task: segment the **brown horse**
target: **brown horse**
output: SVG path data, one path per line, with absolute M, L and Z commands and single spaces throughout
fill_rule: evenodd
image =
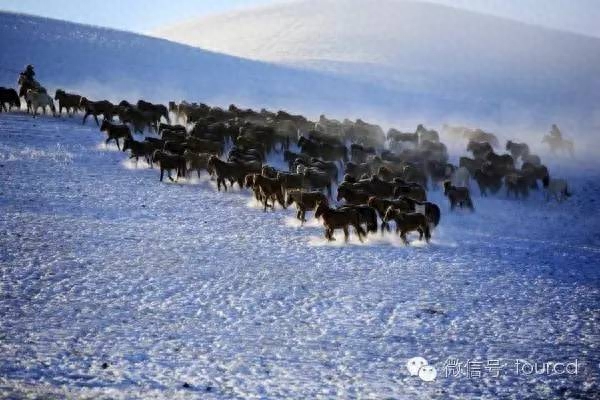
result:
M 345 198 L 347 204 L 357 205 L 361 204 L 365 204 L 371 196 L 369 193 L 359 189 L 354 189 L 347 186 L 349 185 L 340 185 L 338 188 L 337 200 L 338 202 Z
M 79 111 L 80 108 L 81 96 L 79 95 L 68 93 L 61 89 L 57 89 L 55 93 L 54 99 L 58 101 L 59 106 L 58 109 L 58 113 L 60 116 L 64 107 L 67 113 L 67 116 L 72 117 L 75 112 Z M 72 110 L 72 113 L 69 112 Z
M 251 173 L 255 173 L 258 171 L 253 171 L 239 163 L 222 161 L 218 157 L 213 155 L 209 158 L 208 163 L 209 172 L 216 175 L 218 188 L 219 192 L 222 184 L 226 192 L 227 190 L 226 180 L 229 180 L 231 187 L 236 181 L 241 189 L 243 186 L 245 176 Z
M 317 218 L 323 217 L 323 224 L 325 228 L 325 237 L 330 241 L 335 240 L 332 235 L 336 229 L 342 229 L 347 243 L 349 236 L 349 226 L 352 225 L 356 230 L 358 237 L 361 242 L 363 241 L 363 236 L 366 236 L 366 233 L 360 224 L 361 220 L 359 213 L 357 210 L 350 208 L 345 208 L 337 210 L 330 208 L 327 203 L 319 202 L 316 207 L 315 216 Z
M 399 232 L 402 239 L 405 244 L 409 243 L 406 236 L 408 232 L 417 231 L 421 237 L 418 239 L 422 240 L 424 235 L 427 244 L 431 237 L 431 234 L 428 222 L 425 216 L 420 213 L 406 213 L 391 206 L 390 206 L 386 212 L 383 219 L 385 223 L 389 223 L 389 221 L 394 220 L 396 224 L 396 232 Z
M 127 139 L 132 139 L 131 131 L 127 125 L 119 125 L 111 123 L 106 120 L 103 120 L 100 130 L 101 132 L 105 132 L 107 134 L 107 138 L 104 144 L 108 144 L 110 140 L 114 140 L 116 143 L 119 150 L 121 150 L 119 140 L 120 138 Z
M 472 211 L 474 211 L 474 208 L 468 188 L 460 187 L 454 187 L 450 181 L 446 181 L 444 184 L 444 195 L 448 198 L 450 202 L 451 210 L 455 209 L 456 205 L 458 205 L 462 208 L 466 206 L 468 208 Z
M 171 170 L 177 170 L 177 179 L 181 176 L 185 176 L 186 162 L 184 156 L 174 155 L 169 153 L 161 150 L 155 150 L 152 156 L 152 160 L 154 163 L 158 163 L 161 172 L 160 175 L 160 180 L 162 183 L 164 171 L 167 171 L 168 178 L 172 181 L 175 181 L 171 176 Z
M 297 215 L 296 217 L 300 220 L 302 224 L 306 221 L 305 217 L 306 211 L 311 211 L 315 209 L 319 203 L 328 204 L 327 198 L 322 192 L 316 191 L 307 192 L 300 190 L 290 190 L 287 197 L 286 206 L 289 206 L 296 202 L 297 210 Z
M 115 111 L 115 106 L 110 102 L 106 100 L 98 101 L 89 101 L 86 97 L 82 97 L 80 101 L 80 105 L 85 111 L 82 123 L 84 125 L 86 120 L 89 115 L 93 115 L 94 119 L 98 126 L 100 125 L 97 116 L 102 114 L 105 120 L 111 120 L 113 115 Z
M 284 209 L 287 208 L 284 200 L 283 191 L 279 179 L 275 178 L 275 179 L 266 177 L 260 174 L 250 174 L 245 177 L 246 186 L 249 186 L 253 188 L 257 199 L 263 203 L 265 212 L 268 207 L 274 209 L 276 200 Z M 270 199 L 272 204 L 267 204 Z
M 14 107 L 20 110 L 21 104 L 18 94 L 15 89 L 9 88 L 0 87 L 0 109 L 6 112 L 10 111 Z M 6 108 L 6 104 L 8 104 L 8 108 Z
M 391 200 L 379 198 L 375 196 L 372 196 L 368 199 L 367 204 L 375 209 L 382 220 L 381 229 L 382 235 L 385 230 L 390 230 L 389 225 L 385 222 L 384 217 L 387 211 L 390 207 L 398 209 L 404 212 L 409 212 L 413 211 L 409 203 L 403 199 L 397 200 Z

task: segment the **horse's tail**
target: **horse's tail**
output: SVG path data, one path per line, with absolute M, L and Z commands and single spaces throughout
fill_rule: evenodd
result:
M 439 224 L 441 217 L 440 207 L 435 204 L 431 203 L 426 205 L 426 215 L 433 225 L 435 227 Z

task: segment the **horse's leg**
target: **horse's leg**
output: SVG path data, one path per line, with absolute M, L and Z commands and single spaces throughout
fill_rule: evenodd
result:
M 333 237 L 334 229 L 332 228 L 327 228 L 327 232 L 326 237 L 327 237 L 329 241 L 335 241 L 335 238 Z
M 161 166 L 160 171 L 160 182 L 164 181 L 163 180 L 164 170 Z
M 344 225 L 343 230 L 344 234 L 345 242 L 348 242 L 349 238 L 349 232 L 348 225 Z
M 407 239 L 406 234 L 407 232 L 404 230 L 402 230 L 400 234 L 400 236 L 402 240 L 405 245 L 408 245 L 409 243 Z
M 97 126 L 100 126 L 97 116 L 97 114 L 93 114 L 95 122 L 96 122 Z
M 175 180 L 172 177 L 170 172 L 172 171 L 169 169 L 167 169 L 167 174 L 170 181 L 172 182 Z
M 83 118 L 82 125 L 84 125 L 88 116 L 90 115 L 90 113 L 86 111 L 86 113 L 85 113 Z
M 359 225 L 361 224 L 358 224 L 354 225 L 354 227 L 355 229 L 360 242 L 363 243 L 363 231 L 361 226 Z

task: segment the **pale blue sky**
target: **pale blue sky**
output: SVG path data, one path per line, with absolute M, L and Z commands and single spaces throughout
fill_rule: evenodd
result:
M 198 16 L 217 13 L 236 8 L 282 2 L 280 0 L 108 0 L 0 0 L 0 9 L 4 10 L 28 13 L 72 21 L 139 32 L 149 32 L 155 28 Z M 429 1 L 518 20 L 539 25 L 600 37 L 600 0 L 429 0 Z

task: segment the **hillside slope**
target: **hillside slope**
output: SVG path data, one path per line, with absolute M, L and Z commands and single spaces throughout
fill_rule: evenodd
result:
M 255 107 L 288 108 L 316 115 L 334 105 L 342 110 L 358 108 L 364 98 L 385 98 L 383 91 L 329 75 L 214 53 L 164 40 L 131 33 L 13 13 L 0 13 L 0 36 L 4 39 L 0 56 L 0 85 L 15 87 L 19 69 L 30 62 L 35 65 L 38 79 L 52 91 L 57 87 L 78 91 L 94 98 L 123 99 L 136 100 L 140 97 L 165 102 L 171 100 L 201 101 L 226 106 L 232 103 Z
M 356 0 L 303 0 L 272 6 L 245 10 L 191 20 L 156 32 L 159 36 L 212 50 L 258 60 L 263 60 L 333 72 L 398 91 L 416 95 L 464 101 L 475 107 L 480 103 L 488 104 L 493 112 L 505 111 L 514 114 L 529 112 L 569 114 L 593 119 L 600 96 L 600 39 L 546 29 L 504 19 L 428 3 L 397 0 L 383 0 L 375 3 Z

